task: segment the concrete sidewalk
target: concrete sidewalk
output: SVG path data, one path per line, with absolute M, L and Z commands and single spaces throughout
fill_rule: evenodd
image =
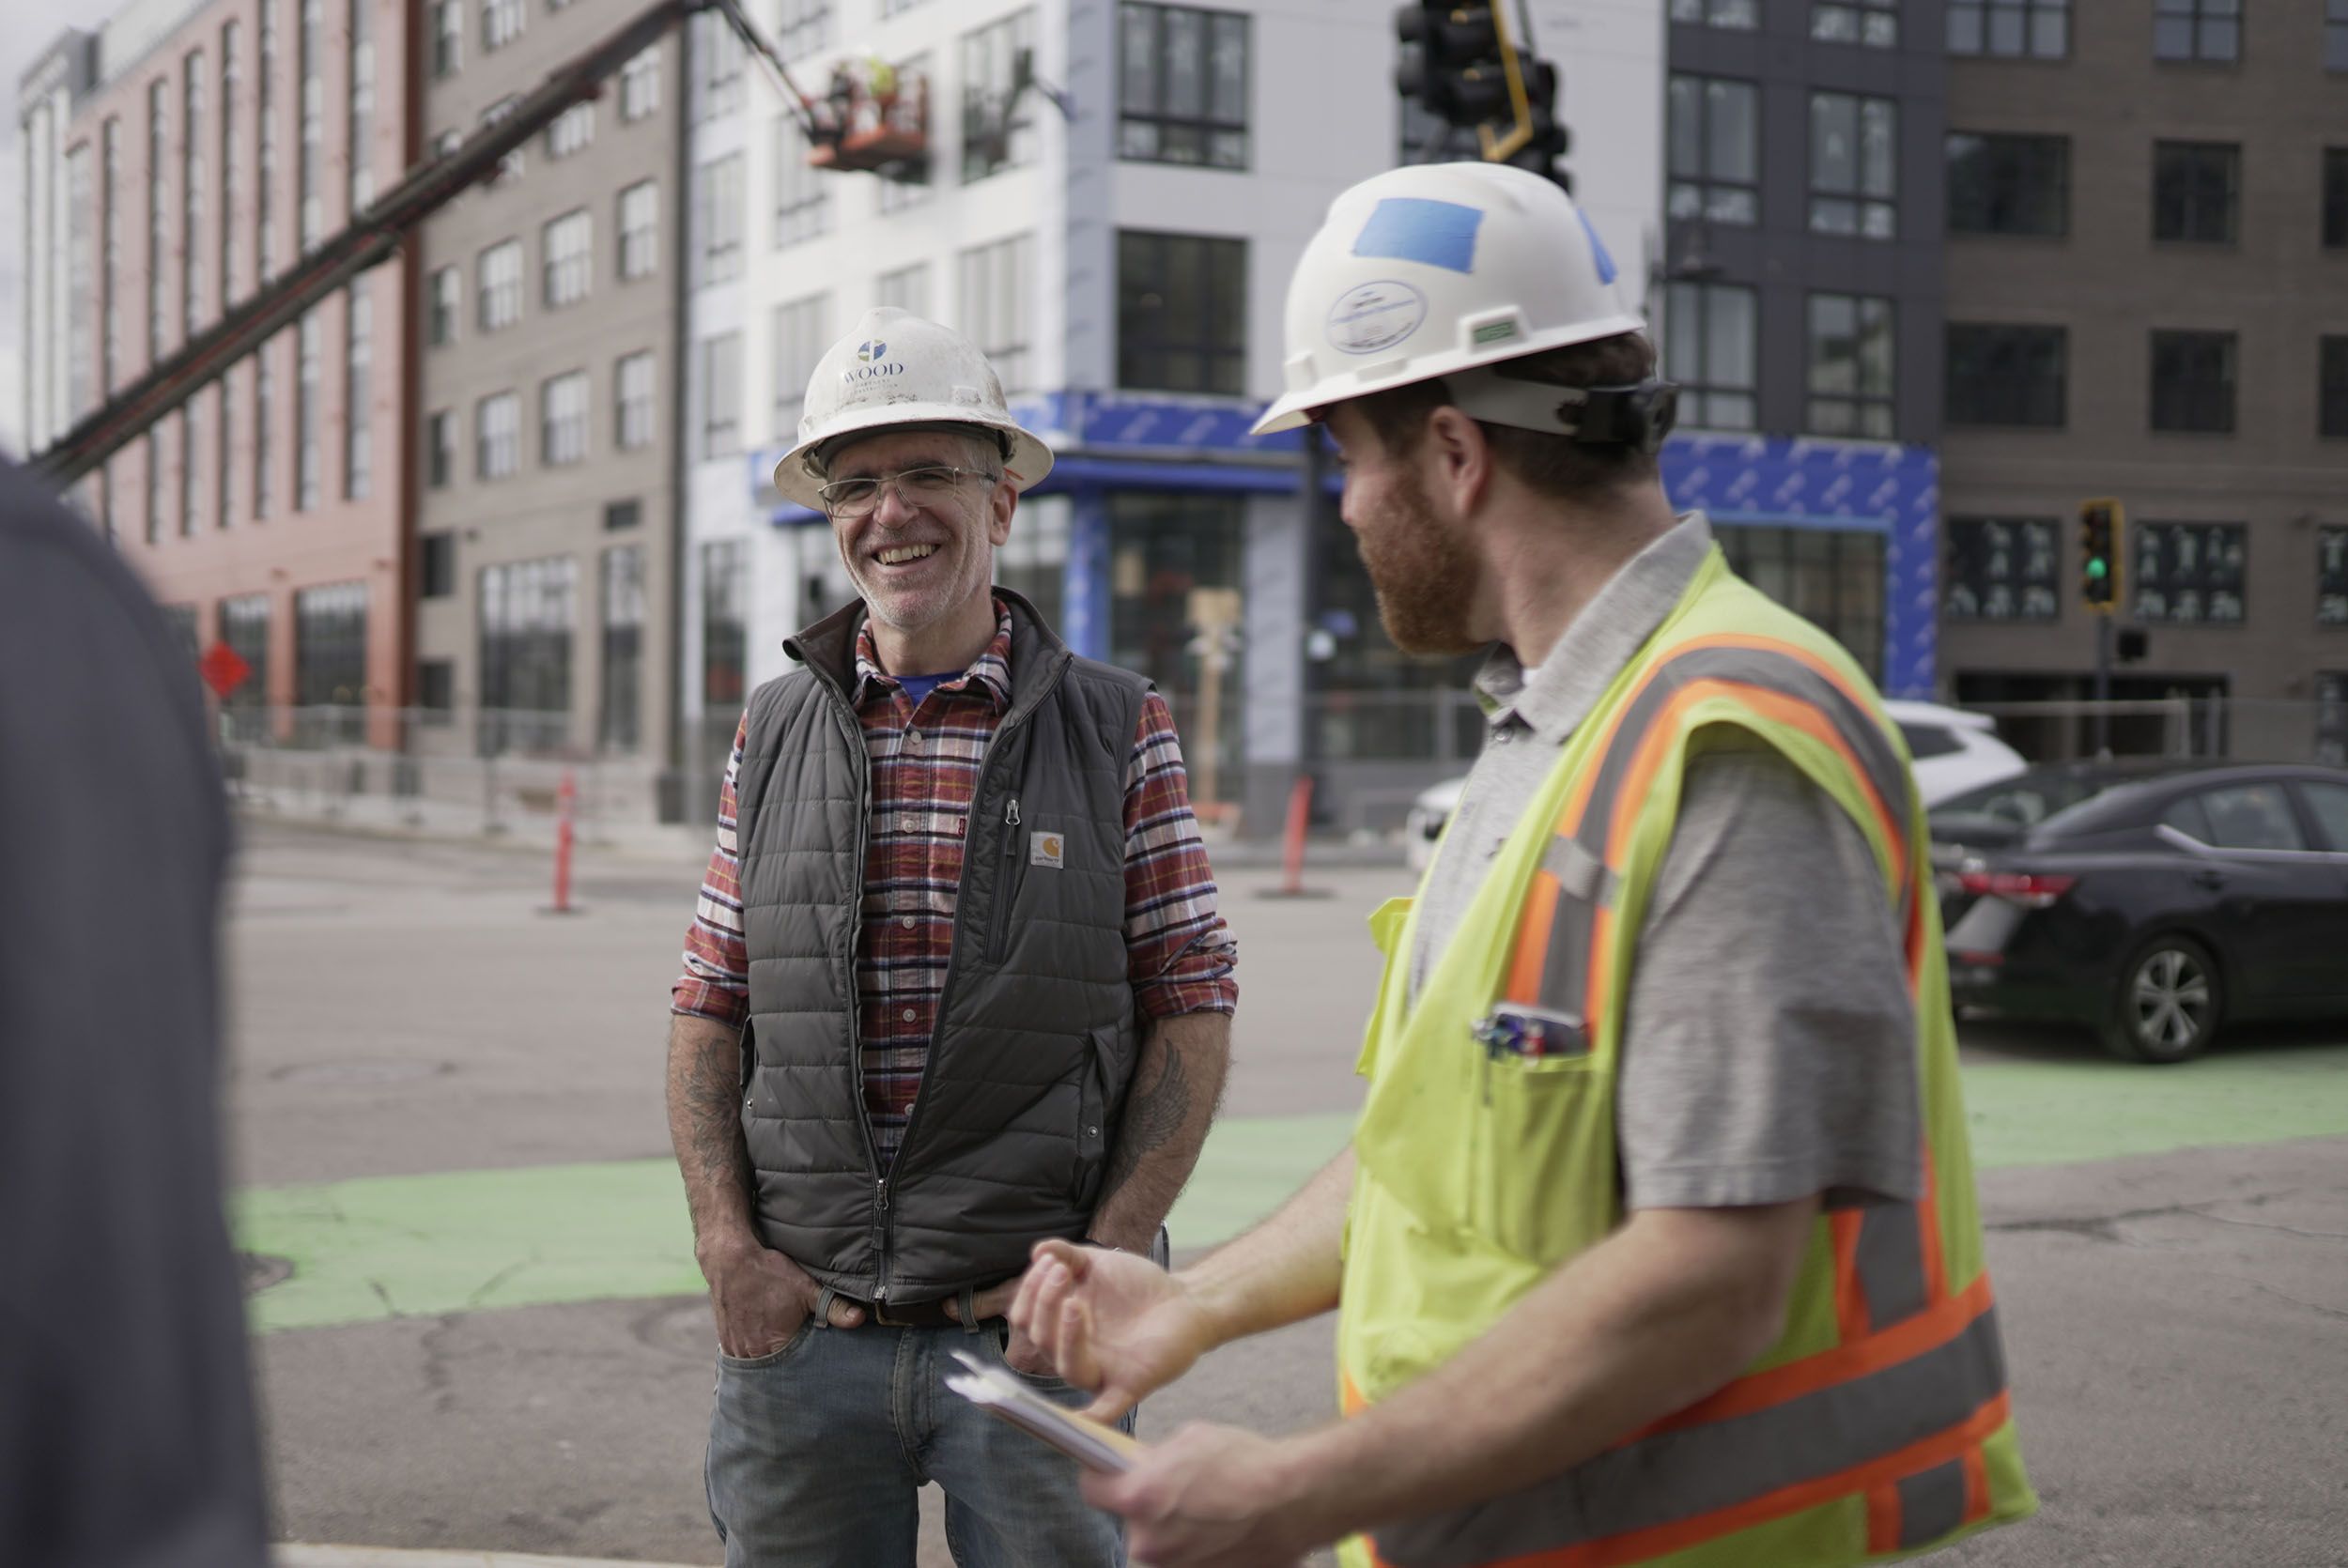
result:
M 618 1560 L 541 1556 L 496 1552 L 425 1550 L 289 1543 L 274 1546 L 272 1568 L 689 1568 L 693 1565 L 623 1561 Z

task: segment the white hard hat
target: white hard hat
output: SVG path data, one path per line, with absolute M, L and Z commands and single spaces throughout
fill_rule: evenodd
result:
M 1615 265 L 1586 217 L 1558 185 L 1535 173 L 1500 163 L 1455 162 L 1407 166 L 1372 177 L 1338 194 L 1301 258 L 1290 284 L 1285 314 L 1285 390 L 1253 427 L 1259 435 L 1305 425 L 1315 408 L 1381 391 L 1645 328 L 1615 294 Z M 1554 431 L 1558 394 L 1486 375 L 1452 383 L 1460 407 L 1480 419 Z
M 981 352 L 959 333 L 897 307 L 872 308 L 822 357 L 809 379 L 796 445 L 777 463 L 773 477 L 777 492 L 802 505 L 821 511 L 826 449 L 844 436 L 913 426 L 969 426 L 993 435 L 1003 445 L 1005 475 L 1022 492 L 1049 473 L 1054 459 L 1048 446 L 1012 419 L 998 377 Z

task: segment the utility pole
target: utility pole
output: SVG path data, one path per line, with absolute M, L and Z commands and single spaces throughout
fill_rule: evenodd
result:
M 2093 726 L 2093 752 L 2099 760 L 2109 756 L 2109 722 L 2110 681 L 2114 638 L 2113 616 L 2119 597 L 2124 512 L 2120 500 L 2099 497 L 2081 502 L 2079 516 L 2081 559 L 2079 589 L 2082 605 L 2095 619 L 2097 633 Z

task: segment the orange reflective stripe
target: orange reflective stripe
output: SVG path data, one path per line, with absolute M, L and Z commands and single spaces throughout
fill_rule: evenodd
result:
M 2010 1419 L 2010 1394 L 2001 1391 L 1959 1423 L 1901 1450 L 1839 1473 L 1799 1483 L 1705 1515 L 1593 1542 L 1494 1560 L 1483 1568 L 1624 1568 L 1873 1488 L 1973 1452 Z
M 1869 1333 L 1869 1310 L 1857 1264 L 1857 1252 L 1864 1216 L 1861 1210 L 1850 1207 L 1827 1214 L 1833 1262 L 1834 1298 L 1840 1340 L 1846 1345 L 1860 1341 Z
M 1956 1338 L 1995 1303 L 1986 1272 L 1959 1295 L 1944 1298 L 1923 1312 L 1860 1340 L 1764 1371 L 1749 1374 L 1705 1399 L 1645 1429 L 1651 1434 L 1723 1420 L 1767 1408 L 1817 1390 L 1848 1381 L 1933 1349 Z
M 1870 1488 L 1867 1494 L 1868 1524 L 1868 1550 L 1872 1555 L 1898 1550 L 1902 1522 L 1898 1489 L 1895 1484 L 1884 1484 Z
M 1532 1004 L 1541 1001 L 1542 981 L 1561 885 L 1556 877 L 1545 869 L 1536 872 L 1520 916 L 1515 950 L 1504 994 L 1511 1001 Z
M 1985 1453 L 1978 1443 L 1967 1450 L 1963 1456 L 1966 1486 L 1965 1523 L 1970 1524 L 1987 1516 L 1990 1510 L 1991 1500 Z
M 1920 1238 L 1926 1299 L 1937 1303 L 1947 1297 L 1948 1287 L 1937 1188 L 1937 1171 L 1928 1139 L 1923 1146 L 1922 1193 L 1917 1205 L 1921 1233 Z

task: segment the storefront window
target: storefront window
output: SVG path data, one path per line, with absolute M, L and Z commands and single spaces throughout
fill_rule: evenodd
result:
M 1876 533 L 1818 529 L 1733 525 L 1721 527 L 1716 534 L 1733 570 L 1772 599 L 1810 620 L 1841 642 L 1871 678 L 1880 678 L 1884 635 L 1886 566 L 1883 536 Z
M 1110 494 L 1111 662 L 1151 677 L 1167 700 L 1181 733 L 1194 805 L 1205 818 L 1242 793 L 1244 750 L 1243 648 L 1244 504 L 1239 498 L 1146 492 Z
M 1437 760 L 1464 765 L 1480 750 L 1484 725 L 1471 684 L 1484 658 L 1480 653 L 1448 660 L 1406 655 L 1387 637 L 1379 614 L 1374 589 L 1351 530 L 1330 507 L 1317 519 L 1314 555 L 1319 570 L 1317 603 L 1305 637 L 1314 692 L 1309 754 L 1321 761 Z
M 1063 496 L 1021 501 L 1013 519 L 1010 540 L 996 552 L 996 581 L 1027 598 L 1057 634 L 1066 636 L 1063 613 L 1065 572 L 1069 547 L 1071 501 Z

